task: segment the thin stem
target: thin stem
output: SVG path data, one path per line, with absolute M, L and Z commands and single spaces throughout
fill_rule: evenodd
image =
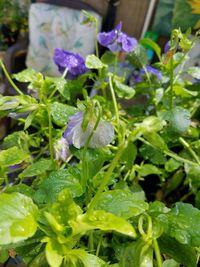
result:
M 196 153 L 195 152 L 187 142 L 181 137 L 180 136 L 179 140 L 183 145 L 190 153 L 196 161 L 199 165 L 200 164 L 200 160 Z
M 153 245 L 156 258 L 157 262 L 157 267 L 162 267 L 163 266 L 162 259 L 158 243 L 156 239 L 153 239 Z
M 92 229 L 89 233 L 89 243 L 88 241 L 89 245 L 88 243 L 89 247 L 89 251 L 92 252 L 94 251 L 94 242 L 93 233 Z
M 196 163 L 181 157 L 173 152 L 168 150 L 163 150 L 162 152 L 167 155 L 176 160 L 181 162 L 190 164 L 196 166 L 200 166 Z M 154 146 L 143 138 L 142 137 L 138 137 L 139 140 L 148 145 L 152 147 L 154 147 Z
M 99 255 L 100 250 L 103 239 L 103 234 L 100 238 L 100 239 L 97 246 L 96 253 L 97 258 Z
M 5 67 L 2 61 L 3 60 L 0 60 L 0 64 L 5 75 L 8 80 L 18 94 L 23 95 L 23 93 L 21 91 L 15 84 L 12 80 Z
M 109 85 L 111 93 L 113 103 L 116 119 L 117 126 L 118 132 L 118 136 L 120 133 L 120 126 L 119 113 L 117 103 L 115 94 L 113 86 L 112 78 L 113 77 L 109 76 Z
M 173 68 L 173 58 L 174 57 L 170 58 L 170 107 L 172 110 L 173 106 L 173 81 L 174 77 Z
M 99 52 L 98 41 L 96 40 L 98 40 L 97 36 L 98 38 L 99 26 L 98 21 L 99 20 L 95 19 L 95 25 L 96 37 L 95 46 L 96 52 L 96 56 L 99 57 Z
M 88 138 L 85 144 L 83 152 L 82 165 L 82 179 L 81 183 L 84 189 L 86 187 L 88 178 L 88 163 L 86 159 L 86 154 L 88 147 L 90 141 L 94 133 L 98 126 L 101 116 L 100 105 L 99 108 L 99 113 L 95 124 L 93 129 Z
M 52 132 L 52 126 L 51 113 L 48 105 L 47 108 L 48 115 L 49 125 L 49 146 L 50 156 L 53 161 L 53 147 Z
M 145 64 L 143 67 L 145 74 L 146 74 L 149 85 L 151 86 L 151 81 L 150 76 L 147 70 Z
M 111 162 L 111 163 L 106 173 L 105 174 L 96 194 L 92 200 L 89 206 L 88 211 L 88 212 L 92 210 L 95 206 L 98 201 L 101 194 L 104 191 L 105 187 L 109 181 L 111 175 L 113 171 L 117 165 L 118 162 L 126 146 L 126 144 L 124 143 L 122 143 L 118 151 L 115 156 Z

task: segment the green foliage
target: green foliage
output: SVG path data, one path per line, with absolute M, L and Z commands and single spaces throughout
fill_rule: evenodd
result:
M 118 189 L 116 190 L 107 191 L 103 193 L 102 193 L 97 204 L 96 203 L 95 209 L 100 210 L 104 210 L 108 212 L 112 213 L 116 215 L 127 219 L 133 216 L 137 216 L 142 213 L 146 210 L 148 209 L 148 205 L 145 201 L 144 196 L 142 192 L 138 192 L 132 193 L 133 192 Z
M 0 193 L 0 214 L 1 212 L 0 224 L 1 233 L 0 240 L 0 245 L 14 243 L 28 238 L 32 236 L 36 232 L 37 228 L 37 222 L 36 224 L 37 214 L 38 210 L 36 205 L 33 203 L 32 199 L 26 196 L 19 193 L 10 193 L 12 194 Z
M 12 130 L 0 143 L 0 248 L 1 261 L 5 259 L 5 251 L 13 246 L 30 267 L 50 266 L 55 267 L 104 267 L 108 266 L 117 267 L 179 267 L 183 265 L 190 267 L 198 266 L 200 241 L 200 188 L 199 95 L 198 81 L 200 72 L 198 67 L 186 68 L 190 50 L 198 36 L 190 37 L 190 31 L 184 34 L 175 28 L 171 35 L 171 47 L 167 53 L 162 54 L 160 47 L 149 39 L 140 40 L 134 51 L 126 54 L 122 62 L 118 62 L 123 55 L 119 53 L 106 52 L 100 59 L 95 55 L 89 55 L 86 59 L 87 72 L 72 80 L 63 77 L 46 77 L 34 70 L 28 69 L 12 76 L 17 80 L 28 85 L 28 94 L 23 93 L 20 88 L 14 87 L 18 95 L 0 96 L 0 107 L 1 117 L 11 117 Z M 159 61 L 150 66 L 144 45 L 154 50 Z M 96 23 L 95 19 L 86 12 L 86 23 Z

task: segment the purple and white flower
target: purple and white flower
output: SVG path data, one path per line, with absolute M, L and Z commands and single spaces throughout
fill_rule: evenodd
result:
M 67 141 L 63 136 L 62 138 L 57 141 L 57 142 L 54 146 L 54 150 L 55 158 L 56 160 L 60 160 L 64 162 L 67 160 L 70 155 L 69 145 Z
M 112 31 L 108 32 L 103 32 L 98 34 L 98 42 L 103 46 L 108 48 L 113 52 L 132 52 L 137 45 L 138 43 L 136 39 L 132 37 L 130 37 L 126 34 L 121 31 L 122 26 L 122 22 L 120 22 Z
M 93 130 L 95 131 L 94 132 L 89 142 L 88 147 L 93 148 L 100 148 L 105 146 L 109 144 L 114 138 L 114 129 L 111 123 L 101 119 L 100 120 L 96 129 L 95 130 L 94 129 L 95 126 L 96 122 L 96 118 L 94 115 L 88 123 L 86 128 L 84 131 L 82 127 L 83 117 L 84 116 L 83 112 L 79 112 L 72 116 L 70 117 L 68 122 L 68 126 L 65 131 L 63 135 L 63 139 L 64 138 L 67 140 L 68 144 L 71 144 L 78 148 L 84 147 L 88 140 L 88 139 L 93 131 Z

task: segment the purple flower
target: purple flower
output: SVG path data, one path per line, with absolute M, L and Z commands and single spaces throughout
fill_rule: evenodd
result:
M 98 42 L 103 46 L 108 48 L 113 52 L 132 52 L 137 45 L 138 43 L 136 39 L 129 36 L 122 32 L 121 33 L 122 23 L 121 21 L 112 31 L 108 32 L 103 32 L 98 34 Z
M 67 141 L 63 136 L 62 138 L 58 140 L 56 144 L 54 146 L 54 151 L 56 160 L 60 160 L 64 162 L 66 161 L 70 154 L 69 147 L 69 145 Z
M 63 49 L 56 48 L 54 51 L 54 55 L 53 59 L 55 63 L 58 67 L 58 69 L 62 74 L 67 68 L 67 78 L 72 79 L 73 79 L 80 75 L 84 73 L 88 70 L 85 65 L 85 60 L 78 54 L 73 53 L 68 51 L 66 51 Z
M 150 75 L 154 75 L 160 82 L 162 78 L 162 76 L 161 72 L 157 69 L 147 65 L 144 70 L 144 68 L 143 68 L 138 71 L 136 70 L 134 71 L 130 78 L 130 84 L 133 84 L 131 85 L 144 81 L 144 77 L 145 77 L 147 71 Z M 145 71 L 146 68 L 146 73 Z
M 156 76 L 159 81 L 162 79 L 162 75 L 160 71 L 159 70 L 148 65 L 144 68 L 146 68 L 146 70 L 148 73 L 153 75 Z M 145 71 L 143 67 L 140 71 L 140 72 L 143 76 L 145 73 Z
M 170 49 L 170 41 L 171 40 L 167 41 L 164 47 L 164 53 L 167 53 Z
M 94 116 L 92 116 L 85 130 L 85 132 L 82 127 L 83 117 L 83 112 L 79 112 L 75 114 L 75 115 L 70 117 L 68 122 L 68 126 L 65 131 L 63 135 L 63 138 L 65 138 L 69 144 L 75 145 L 74 146 L 78 149 L 84 146 L 88 140 L 93 130 L 96 123 L 97 118 Z M 91 138 L 89 142 L 88 147 L 93 148 L 99 148 L 103 147 L 107 145 L 113 140 L 114 136 L 114 130 L 112 125 L 108 122 L 100 119 L 99 123 Z

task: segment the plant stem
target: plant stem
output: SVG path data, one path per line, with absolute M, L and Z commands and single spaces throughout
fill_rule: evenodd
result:
M 100 249 L 103 239 L 103 234 L 100 238 L 100 239 L 97 246 L 96 253 L 97 258 L 99 255 Z
M 105 187 L 109 181 L 110 177 L 118 162 L 126 146 L 126 144 L 124 143 L 122 143 L 118 151 L 115 156 L 111 162 L 111 163 L 106 173 L 105 174 L 96 194 L 92 200 L 89 206 L 88 211 L 88 212 L 92 210 L 95 206 L 98 201 L 101 194 L 104 191 Z
M 157 262 L 157 267 L 162 267 L 163 266 L 162 261 L 162 259 L 158 243 L 156 239 L 153 239 L 153 245 L 156 258 Z
M 120 128 L 119 113 L 117 103 L 115 94 L 113 86 L 112 78 L 113 77 L 109 76 L 109 85 L 111 93 L 113 103 L 116 119 L 117 127 L 118 131 L 118 135 L 120 135 Z
M 194 158 L 199 165 L 200 165 L 200 160 L 196 153 L 195 152 L 187 142 L 181 137 L 180 136 L 179 140 L 183 145 L 186 149 L 187 147 L 187 149 Z
M 49 123 L 49 146 L 50 156 L 53 161 L 53 147 L 52 132 L 52 127 L 51 114 L 49 106 L 47 106 L 48 117 Z
M 170 58 L 170 109 L 174 108 L 173 107 L 173 81 L 174 77 L 173 70 L 173 58 L 174 57 Z
M 2 61 L 3 60 L 0 60 L 0 64 L 5 75 L 8 80 L 18 94 L 23 95 L 23 93 L 21 91 L 15 84 L 12 80 L 5 67 Z
M 89 251 L 92 252 L 94 251 L 94 240 L 93 235 L 93 231 L 92 229 L 89 233 L 89 243 L 88 241 L 89 245 L 88 243 L 89 249 Z
M 86 142 L 83 150 L 82 165 L 82 177 L 81 184 L 84 190 L 86 188 L 88 177 L 88 163 L 86 158 L 86 154 L 88 147 L 90 141 L 94 133 L 98 126 L 101 116 L 100 105 L 98 105 L 99 107 L 99 113 L 95 124 L 93 129 L 88 138 Z
M 97 36 L 98 38 L 99 26 L 98 21 L 99 20 L 95 19 L 95 25 L 96 37 L 95 41 L 96 39 L 95 44 L 96 55 L 99 59 L 99 52 L 98 41 L 96 40 L 98 40 Z
M 162 152 L 167 155 L 176 160 L 181 162 L 190 164 L 194 166 L 200 166 L 196 163 L 181 157 L 173 152 L 168 150 L 163 150 Z M 143 138 L 142 137 L 138 137 L 139 140 L 148 145 L 152 147 L 154 147 L 154 146 Z

